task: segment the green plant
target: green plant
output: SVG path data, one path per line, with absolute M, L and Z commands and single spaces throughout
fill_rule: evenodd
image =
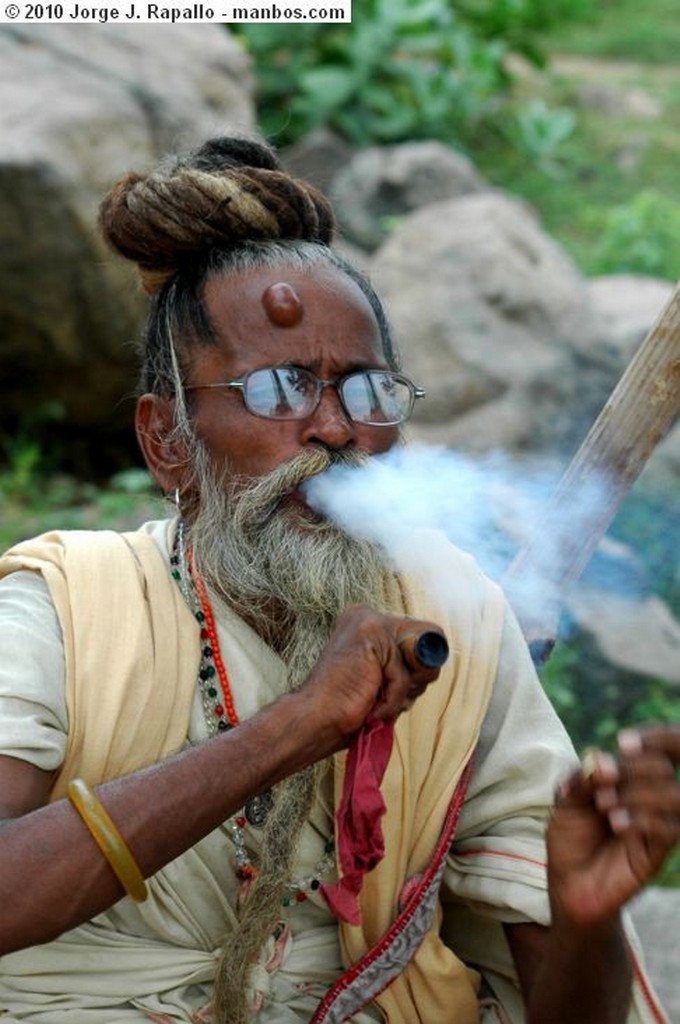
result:
M 680 722 L 680 695 L 671 687 L 659 681 L 613 675 L 598 687 L 593 685 L 591 655 L 581 636 L 558 641 L 552 656 L 540 671 L 542 684 L 571 737 L 577 750 L 581 755 L 588 747 L 597 747 L 615 751 L 617 734 L 623 727 L 652 722 L 671 724 Z M 671 887 L 680 887 L 680 847 L 672 853 L 655 879 L 656 884 Z
M 600 0 L 596 3 L 587 3 L 578 14 L 578 18 L 549 25 L 541 36 L 541 43 L 549 48 L 558 47 L 560 52 L 579 54 L 600 58 L 621 58 L 630 61 L 672 65 L 677 63 L 677 56 L 680 46 L 680 20 L 677 16 L 677 0 L 649 0 L 643 5 L 637 0 Z
M 134 466 L 115 474 L 106 484 L 101 486 L 64 474 L 42 473 L 40 457 L 36 462 L 26 456 L 28 473 L 18 472 L 16 464 L 0 472 L 0 499 L 3 509 L 0 525 L 0 550 L 4 550 L 21 539 L 53 529 L 128 529 L 136 527 L 146 519 L 158 518 L 163 514 L 154 483 L 146 470 Z
M 112 476 L 109 482 L 109 488 L 122 494 L 133 495 L 147 495 L 154 490 L 155 485 L 148 470 L 141 467 L 130 467 L 121 470 Z
M 649 721 L 658 721 L 670 724 L 680 724 L 680 696 L 674 694 L 665 686 L 658 682 L 652 682 L 649 687 L 648 692 L 634 704 L 631 710 L 631 724 Z
M 523 55 L 533 63 L 541 65 L 545 62 L 545 50 L 536 44 L 536 33 L 545 32 L 566 21 L 587 19 L 593 10 L 593 0 L 457 0 L 456 9 L 475 29 L 480 36 L 487 39 L 503 38 L 509 49 Z
M 552 655 L 539 672 L 543 686 L 579 753 L 592 746 L 614 749 L 617 733 L 623 728 L 649 721 L 680 724 L 680 695 L 672 684 L 653 678 L 649 678 L 607 666 L 584 633 L 578 631 L 558 640 Z
M 610 528 L 610 534 L 635 549 L 645 567 L 648 577 L 653 583 L 654 592 L 666 601 L 674 615 L 680 618 L 680 565 L 677 558 L 678 544 L 678 524 L 680 520 L 680 496 L 669 488 L 663 491 L 638 484 L 621 507 Z
M 559 153 L 563 143 L 573 133 L 576 123 L 576 116 L 572 111 L 564 107 L 551 109 L 542 98 L 533 98 L 519 105 L 511 112 L 509 135 L 534 163 L 541 172 L 561 177 Z
M 652 275 L 676 277 L 680 275 L 680 202 L 665 196 L 652 189 L 644 189 L 636 194 L 629 202 L 615 206 L 603 213 L 593 211 L 592 216 L 599 226 L 599 240 L 593 251 L 592 264 L 596 273 L 605 273 L 626 271 Z
M 656 884 L 666 887 L 671 887 L 680 888 L 680 845 L 672 851 L 655 880 Z
M 243 24 L 231 26 L 254 57 L 258 83 L 260 121 L 263 132 L 280 145 L 294 141 L 320 125 L 328 125 L 359 146 L 421 138 L 434 138 L 460 143 L 470 138 L 479 125 L 499 118 L 510 79 L 506 57 L 513 51 L 540 65 L 543 58 L 534 40 L 538 29 L 571 12 L 580 11 L 590 0 L 564 0 L 556 6 L 545 0 L 475 0 L 455 5 L 436 0 L 363 0 L 351 24 L 331 25 L 300 24 L 293 33 L 287 26 Z
M 25 495 L 33 486 L 42 458 L 42 453 L 40 447 L 36 442 L 25 440 L 16 440 L 6 446 L 6 457 L 7 465 L 0 475 L 0 499 L 8 500 L 20 495 Z
M 626 697 L 626 688 L 616 678 L 600 679 L 597 686 L 593 685 L 593 672 L 588 644 L 582 634 L 558 641 L 549 660 L 541 669 L 540 678 L 546 692 L 578 751 L 594 746 L 610 748 L 626 718 L 623 707 Z
M 17 498 L 24 498 L 39 488 L 41 480 L 58 459 L 59 452 L 55 449 L 48 453 L 40 441 L 45 427 L 62 420 L 64 416 L 64 409 L 59 402 L 49 402 L 37 407 L 24 417 L 13 432 L 0 439 L 0 500 L 8 501 Z
M 545 228 L 566 249 L 587 276 L 633 267 L 672 280 L 680 275 L 679 233 L 677 232 L 677 167 L 680 158 L 680 78 L 676 56 L 680 39 L 680 19 L 673 17 L 675 0 L 649 0 L 644 6 L 631 0 L 608 0 L 591 6 L 581 19 L 562 19 L 538 35 L 539 44 L 548 56 L 547 71 L 539 74 L 525 66 L 513 79 L 511 98 L 506 106 L 506 130 L 477 133 L 469 150 L 478 168 L 495 185 L 524 198 L 535 207 Z M 549 109 L 570 109 L 577 113 L 575 129 L 562 141 L 556 154 L 557 173 L 544 174 L 518 138 L 516 108 L 539 97 Z M 603 253 L 603 235 L 611 238 L 613 230 L 607 215 L 614 208 L 627 208 L 640 192 L 656 193 L 653 204 L 661 212 L 657 220 L 650 211 L 644 210 L 643 224 L 635 230 L 629 261 L 628 251 L 629 228 L 623 243 L 617 226 L 617 242 Z M 631 101 L 646 96 L 650 100 L 646 114 Z M 640 226 L 641 214 L 635 207 L 622 218 L 630 224 L 631 212 Z M 666 226 L 662 210 L 670 210 Z

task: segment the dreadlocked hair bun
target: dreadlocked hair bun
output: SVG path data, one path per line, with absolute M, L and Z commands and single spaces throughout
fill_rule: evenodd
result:
M 334 220 L 329 202 L 317 189 L 285 172 L 273 149 L 259 140 L 237 137 L 220 137 L 209 140 L 196 151 L 148 174 L 129 173 L 113 187 L 100 205 L 100 225 L 105 241 L 120 255 L 137 263 L 144 290 L 153 295 L 176 273 L 212 248 L 226 248 L 245 241 L 298 239 L 329 244 L 333 238 Z

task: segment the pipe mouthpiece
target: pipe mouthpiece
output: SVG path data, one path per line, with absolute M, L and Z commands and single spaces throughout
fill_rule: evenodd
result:
M 422 668 L 433 669 L 441 667 L 447 660 L 449 653 L 449 646 L 445 637 L 440 632 L 427 630 L 420 633 L 413 633 L 407 636 L 400 642 L 399 646 L 402 657 L 412 671 L 417 671 Z
M 427 668 L 437 668 L 442 666 L 446 661 L 449 655 L 449 646 L 445 637 L 436 631 L 425 631 L 418 636 L 413 649 L 414 657 L 421 666 Z

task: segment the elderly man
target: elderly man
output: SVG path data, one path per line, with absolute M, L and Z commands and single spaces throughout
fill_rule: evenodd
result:
M 469 1024 L 474 1021 L 587 1022 L 662 1021 L 621 924 L 621 908 L 658 868 L 680 834 L 679 733 L 661 728 L 623 734 L 619 759 L 599 753 L 582 769 L 540 689 L 521 638 L 499 590 L 463 555 L 434 535 L 427 539 L 440 573 L 455 584 L 444 604 L 429 584 L 372 545 L 346 536 L 308 507 L 303 481 L 339 460 L 357 462 L 393 447 L 421 392 L 399 369 L 382 309 L 369 284 L 329 248 L 333 218 L 324 197 L 284 174 L 270 149 L 251 140 L 219 139 L 147 176 L 128 175 L 102 204 L 102 230 L 114 250 L 135 261 L 152 299 L 136 424 L 141 448 L 155 480 L 176 505 L 176 515 L 132 533 L 52 533 L 16 546 L 0 563 L 0 896 L 0 1006 L 5 1020 L 52 1024 L 217 1021 Z M 453 653 L 441 670 L 417 645 L 424 632 Z

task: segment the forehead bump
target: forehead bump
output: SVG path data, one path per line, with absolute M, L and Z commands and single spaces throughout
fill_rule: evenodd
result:
M 279 282 L 266 287 L 262 297 L 262 303 L 268 318 L 272 324 L 282 327 L 293 327 L 301 321 L 303 314 L 303 306 L 300 297 L 290 284 L 283 282 Z

